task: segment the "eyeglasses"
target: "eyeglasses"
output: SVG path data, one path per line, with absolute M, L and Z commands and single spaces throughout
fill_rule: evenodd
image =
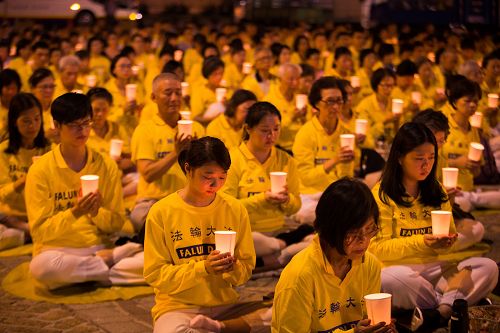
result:
M 74 131 L 78 130 L 82 130 L 90 128 L 93 124 L 94 123 L 90 120 L 86 120 L 88 121 L 81 122 L 79 123 L 73 122 L 65 124 L 67 127 Z
M 361 232 L 353 233 L 348 233 L 346 236 L 345 240 L 348 245 L 352 244 L 355 241 L 359 242 L 363 242 L 366 239 L 370 239 L 374 237 L 378 232 L 379 230 L 378 226 L 374 225 L 372 229 L 365 233 L 359 233 Z
M 320 101 L 324 103 L 328 106 L 338 105 L 342 105 L 344 104 L 344 100 L 341 98 L 335 98 L 337 99 L 332 99 L 322 100 Z

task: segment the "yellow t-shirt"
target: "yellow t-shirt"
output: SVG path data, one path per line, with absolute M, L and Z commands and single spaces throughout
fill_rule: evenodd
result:
M 174 139 L 177 132 L 177 126 L 173 128 L 166 124 L 157 114 L 151 120 L 141 123 L 135 130 L 131 140 L 132 160 L 136 165 L 138 160 L 145 160 L 158 161 L 174 150 Z M 186 178 L 177 162 L 160 178 L 150 183 L 149 183 L 140 175 L 139 180 L 137 194 L 137 199 L 160 199 L 182 188 L 185 184 Z M 204 136 L 204 129 L 198 122 L 193 122 L 193 134 L 199 137 Z
M 77 82 L 74 89 L 72 90 L 68 90 L 64 87 L 60 78 L 58 78 L 57 80 L 56 78 L 55 85 L 56 85 L 53 99 L 55 99 L 60 96 L 64 94 L 73 92 L 75 90 L 79 90 L 83 92 L 81 93 L 86 93 L 88 89 L 82 85 Z
M 203 58 L 194 48 L 190 48 L 185 51 L 183 58 L 184 72 L 188 74 L 191 72 L 191 68 L 192 68 L 194 64 L 199 63 L 201 64 L 203 62 Z
M 188 204 L 175 192 L 151 206 L 146 222 L 144 257 L 144 278 L 154 289 L 156 296 L 152 311 L 153 319 L 157 320 L 164 313 L 180 309 L 200 307 L 211 307 L 235 303 L 240 298 L 234 288 L 247 282 L 255 265 L 255 254 L 247 212 L 241 203 L 227 195 L 218 193 L 212 203 L 205 207 L 196 207 Z M 215 247 L 215 238 L 214 231 L 223 231 L 230 230 L 236 232 L 234 256 L 237 260 L 232 272 L 209 276 L 203 262 Z
M 19 192 L 15 191 L 14 184 L 20 177 L 26 176 L 28 170 L 32 164 L 32 156 L 41 156 L 50 150 L 50 146 L 43 148 L 38 148 L 30 149 L 20 148 L 17 154 L 9 154 L 5 152 L 9 142 L 6 140 L 0 144 L 0 212 L 9 216 L 27 217 L 24 195 L 24 189 Z
M 357 95 L 356 94 L 354 100 L 353 104 L 353 107 L 357 106 L 364 98 L 369 96 L 374 93 L 374 92 L 371 86 L 370 78 L 366 72 L 363 68 L 360 68 L 356 73 L 356 74 L 360 79 L 360 90 Z
M 79 172 L 72 171 L 66 163 L 60 151 L 60 145 L 57 145 L 53 150 L 43 156 L 31 166 L 28 172 L 25 190 L 25 195 L 29 224 L 34 246 L 33 256 L 46 249 L 63 247 L 78 248 L 86 248 L 101 244 L 109 244 L 108 234 L 120 231 L 125 220 L 121 181 L 121 174 L 115 162 L 109 158 L 87 148 L 87 159 L 85 167 Z M 102 204 L 96 216 L 85 215 L 77 218 L 72 214 L 71 209 L 77 202 L 78 198 L 81 194 L 81 182 L 79 178 L 84 175 L 99 175 L 99 191 L 102 196 Z
M 87 144 L 89 147 L 102 154 L 109 156 L 111 140 L 114 139 L 119 139 L 123 141 L 122 153 L 130 153 L 130 138 L 127 134 L 124 128 L 118 124 L 114 122 L 107 121 L 108 131 L 103 138 L 96 134 L 93 129 L 91 130 Z
M 393 200 L 388 197 L 388 204 L 383 203 L 379 195 L 380 183 L 377 183 L 371 191 L 379 207 L 380 214 L 379 219 L 379 231 L 375 238 L 371 240 L 369 251 L 375 255 L 386 266 L 402 264 L 408 264 L 425 263 L 437 261 L 439 256 L 438 252 L 425 245 L 424 240 L 424 234 L 432 234 L 432 226 L 431 211 L 436 210 L 442 210 L 451 212 L 451 206 L 449 201 L 442 203 L 440 207 L 433 207 L 425 206 L 419 202 L 419 197 L 414 201 L 411 207 L 398 206 Z M 456 233 L 455 224 L 451 216 L 450 233 Z M 440 253 L 448 252 L 447 250 Z
M 210 136 L 218 138 L 223 141 L 228 149 L 239 146 L 242 140 L 243 129 L 236 131 L 229 123 L 225 115 L 221 114 L 213 120 L 207 127 L 207 136 Z
M 4 107 L 0 102 L 0 142 L 8 138 L 8 108 Z
M 257 80 L 255 76 L 255 72 L 250 75 L 246 76 L 241 85 L 241 88 L 253 92 L 256 96 L 258 101 L 260 101 L 264 100 L 265 95 L 269 92 L 264 91 L 261 86 Z M 275 83 L 274 77 L 270 79 L 269 90 L 271 90 L 271 88 Z
M 354 162 L 348 163 L 340 163 L 327 174 L 322 164 L 337 155 L 340 149 L 340 134 L 350 134 L 350 131 L 339 122 L 334 133 L 328 136 L 316 116 L 314 117 L 302 127 L 297 134 L 293 147 L 294 156 L 297 161 L 301 186 L 300 191 L 301 194 L 313 194 L 322 192 L 332 183 L 342 177 L 354 175 Z
M 224 192 L 238 198 L 243 204 L 247 210 L 249 215 L 252 231 L 264 232 L 280 230 L 283 226 L 285 216 L 294 214 L 301 208 L 301 200 L 299 194 L 299 183 L 298 172 L 296 166 L 296 161 L 286 153 L 273 147 L 269 157 L 262 165 L 249 150 L 244 141 L 239 147 L 235 147 L 230 151 L 232 164 L 227 176 Z M 290 199 L 288 203 L 279 206 L 268 203 L 265 199 L 264 192 L 271 189 L 270 174 L 272 171 L 282 171 L 287 172 L 287 184 Z
M 367 314 L 363 298 L 366 295 L 380 292 L 381 284 L 380 274 L 381 270 L 380 264 L 372 254 L 366 253 L 362 260 L 353 261 L 351 269 L 342 281 L 335 274 L 332 267 L 321 248 L 318 236 L 316 236 L 313 241 L 307 248 L 296 255 L 282 272 L 275 291 L 271 332 L 275 333 L 284 332 L 304 333 L 309 332 L 354 332 L 354 328 L 359 320 L 363 319 Z
M 386 140 L 387 141 L 391 142 L 395 135 L 396 131 L 392 122 L 385 124 L 384 123 L 385 118 L 392 113 L 390 102 L 385 110 L 382 110 L 376 98 L 376 94 L 374 93 L 361 101 L 354 111 L 357 118 L 368 120 L 368 134 L 375 143 L 380 136 L 385 136 Z
M 419 87 L 419 90 L 422 94 L 422 103 L 420 106 L 420 110 L 424 110 L 428 108 L 438 109 L 442 106 L 441 104 L 437 104 L 434 100 L 434 98 L 436 94 L 436 90 L 439 88 L 445 88 L 443 87 L 439 87 L 437 84 L 437 80 L 433 80 L 428 87 L 425 87 L 421 79 L 417 78 L 414 83 Z
M 347 122 L 342 119 L 339 116 L 339 119 L 343 127 L 347 128 L 350 132 L 351 133 L 355 134 L 356 123 L 356 119 L 353 115 Z M 363 143 L 359 145 L 359 148 L 364 148 L 375 149 L 375 144 L 372 137 L 368 135 L 367 135 Z M 358 148 L 358 146 L 355 147 Z
M 190 104 L 191 102 L 191 111 L 192 113 L 191 118 L 193 119 L 199 115 L 203 115 L 204 113 L 211 104 L 216 102 L 215 91 L 208 88 L 205 84 L 200 84 L 202 85 L 197 85 L 195 89 L 192 89 Z
M 103 56 L 91 56 L 89 60 L 89 68 L 92 72 L 96 73 L 98 78 L 98 82 L 102 84 L 107 81 L 110 76 L 110 70 L 111 62 L 107 57 Z
M 230 62 L 226 65 L 224 72 L 223 78 L 226 82 L 226 87 L 231 90 L 234 91 L 241 88 L 244 77 L 244 75 L 237 67 L 234 63 Z
M 398 86 L 393 89 L 391 94 L 391 98 L 396 99 L 403 99 L 403 113 L 402 120 L 405 122 L 410 122 L 413 117 L 413 115 L 408 109 L 412 103 L 412 92 L 420 92 L 421 94 L 422 102 L 424 102 L 424 96 L 420 90 L 419 86 L 413 85 L 404 91 Z M 420 104 L 419 109 L 424 110 Z
M 20 57 L 16 57 L 9 62 L 8 68 L 15 70 L 19 75 L 21 79 L 22 87 L 21 86 L 21 91 L 26 92 L 31 92 L 30 90 L 29 79 L 32 74 L 32 69 L 26 61 L 25 61 Z

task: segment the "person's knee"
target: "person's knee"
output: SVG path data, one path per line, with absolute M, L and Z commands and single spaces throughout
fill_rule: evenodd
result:
M 401 269 L 398 267 L 387 267 L 382 270 L 381 276 L 381 280 L 382 290 L 391 293 L 398 290 L 404 290 L 408 285 L 412 283 L 407 272 L 405 272 L 405 269 Z
M 488 290 L 488 291 L 492 291 L 495 287 L 498 282 L 499 271 L 496 263 L 492 260 L 488 258 L 484 258 L 475 258 L 476 265 L 477 269 L 481 271 L 480 275 L 484 278 L 484 288 Z
M 33 277 L 38 281 L 44 284 L 49 285 L 53 282 L 58 282 L 61 278 L 60 264 L 63 259 L 63 253 L 47 252 L 43 252 L 33 258 L 30 264 L 30 272 Z

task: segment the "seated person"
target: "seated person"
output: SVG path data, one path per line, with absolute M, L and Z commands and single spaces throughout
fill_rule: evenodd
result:
M 30 270 L 31 275 L 45 287 L 52 289 L 76 283 L 91 281 L 116 284 L 142 283 L 143 254 L 141 245 L 130 243 L 114 248 L 110 247 L 110 235 L 121 230 L 125 219 L 119 169 L 111 159 L 87 147 L 86 143 L 90 132 L 92 117 L 92 109 L 88 97 L 82 94 L 68 93 L 59 97 L 52 103 L 51 112 L 56 128 L 60 134 L 61 143 L 50 152 L 42 156 L 28 171 L 25 189 L 26 204 L 29 224 L 34 246 Z M 82 197 L 80 177 L 84 175 L 99 175 L 99 186 L 97 191 L 89 193 Z
M 19 75 L 15 70 L 8 68 L 0 71 L 0 142 L 6 139 L 8 135 L 8 112 L 11 101 L 14 96 L 20 92 L 21 86 L 21 79 Z

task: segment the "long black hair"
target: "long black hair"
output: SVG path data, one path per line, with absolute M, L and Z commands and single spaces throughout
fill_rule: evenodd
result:
M 437 143 L 431 130 L 422 124 L 411 122 L 403 125 L 397 133 L 393 142 L 390 152 L 382 177 L 379 193 L 379 197 L 385 204 L 389 204 L 387 196 L 391 199 L 398 205 L 406 207 L 411 207 L 412 203 L 408 201 L 409 197 L 402 182 L 403 176 L 403 171 L 400 163 L 400 159 L 422 144 L 431 143 L 434 147 L 435 159 L 430 173 L 423 181 L 419 181 L 420 198 L 419 202 L 426 206 L 438 207 L 449 199 L 436 178 L 436 172 L 438 153 Z

